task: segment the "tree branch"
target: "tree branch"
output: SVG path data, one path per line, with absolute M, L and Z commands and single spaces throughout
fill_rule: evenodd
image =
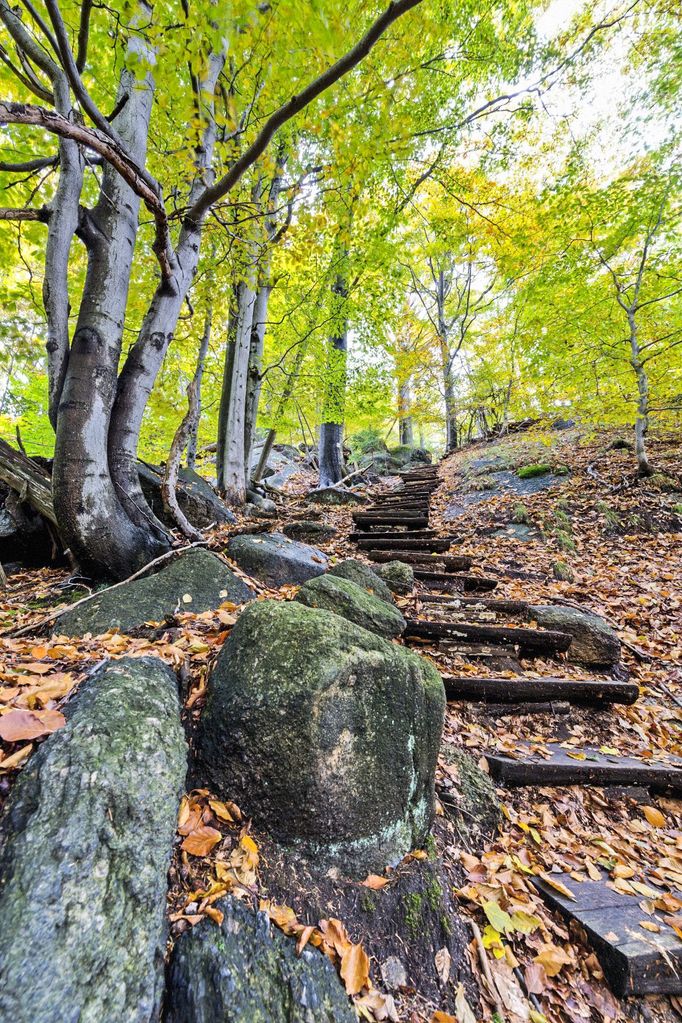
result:
M 355 67 L 367 56 L 384 33 L 398 18 L 419 4 L 423 0 L 392 0 L 385 12 L 373 23 L 360 41 L 342 57 L 322 73 L 299 93 L 286 102 L 268 118 L 257 137 L 220 180 L 206 189 L 188 213 L 188 220 L 199 222 L 208 209 L 227 194 L 262 154 L 279 128 Z

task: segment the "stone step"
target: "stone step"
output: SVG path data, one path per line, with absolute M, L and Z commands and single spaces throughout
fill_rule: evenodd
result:
M 473 676 L 458 676 L 442 675 L 448 700 L 471 700 L 495 703 L 550 703 L 555 700 L 579 705 L 634 704 L 639 695 L 638 685 L 608 680 L 580 680 L 553 677 L 535 678 L 521 676 L 509 678 L 499 677 L 478 678 Z
M 569 634 L 556 631 L 527 628 L 516 628 L 475 623 L 453 623 L 433 622 L 407 619 L 404 637 L 407 641 L 412 637 L 437 641 L 444 638 L 482 642 L 500 643 L 518 648 L 522 654 L 537 656 L 552 656 L 567 650 L 572 640 Z

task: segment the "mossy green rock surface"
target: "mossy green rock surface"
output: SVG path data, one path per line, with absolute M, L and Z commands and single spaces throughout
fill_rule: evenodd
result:
M 116 627 L 124 632 L 141 626 L 148 621 L 161 621 L 179 611 L 200 612 L 217 607 L 226 600 L 240 605 L 255 596 L 255 592 L 215 555 L 201 548 L 192 548 L 180 554 L 156 573 L 95 594 L 79 606 L 64 612 L 57 620 L 53 632 L 63 635 L 83 635 L 88 632 L 98 635 Z
M 414 589 L 414 572 L 411 566 L 398 560 L 382 564 L 377 567 L 377 573 L 379 576 L 394 593 L 401 595 L 409 594 Z
M 472 756 L 460 748 L 445 744 L 441 751 L 442 761 L 453 770 L 446 771 L 445 778 L 452 783 L 451 787 L 443 789 L 440 795 L 445 812 L 454 822 L 462 842 L 470 851 L 481 851 L 495 836 L 502 820 L 502 814 L 493 783 L 488 775 L 481 770 Z
M 529 479 L 545 475 L 551 472 L 551 466 L 544 463 L 536 463 L 519 467 L 516 472 L 517 476 L 521 479 Z
M 243 571 L 273 587 L 302 583 L 324 573 L 328 566 L 328 558 L 318 548 L 292 540 L 280 533 L 267 533 L 258 535 L 239 535 L 232 538 L 228 544 L 227 555 L 236 562 Z
M 309 581 L 302 586 L 295 599 L 309 607 L 329 610 L 362 627 L 387 638 L 395 638 L 403 632 L 405 627 L 405 619 L 395 606 L 373 595 L 354 582 L 328 574 Z
M 349 580 L 380 599 L 392 604 L 394 603 L 391 591 L 384 581 L 368 566 L 359 560 L 350 558 L 342 561 L 330 569 L 327 574 Z
M 151 657 L 110 662 L 90 677 L 67 706 L 67 724 L 48 738 L 33 755 L 13 786 L 0 826 L 0 1019 L 17 1023 L 101 1023 L 118 1020 L 134 1023 L 157 1021 L 164 984 L 165 921 L 167 876 L 186 770 L 186 743 L 181 725 L 175 675 L 159 660 Z
M 441 677 L 428 661 L 328 611 L 312 609 L 295 602 L 264 601 L 250 605 L 240 617 L 220 655 L 209 681 L 208 695 L 197 738 L 197 781 L 234 800 L 281 844 L 299 850 L 322 867 L 336 863 L 350 873 L 361 873 L 395 862 L 426 839 L 434 814 L 434 773 L 443 722 L 445 695 Z
M 265 914 L 256 915 L 240 901 L 229 897 L 217 905 L 224 915 L 220 928 L 208 920 L 182 935 L 175 948 L 169 972 L 166 1023 L 356 1023 L 357 1018 L 330 961 L 320 952 L 308 946 L 297 957 L 294 941 L 272 928 Z

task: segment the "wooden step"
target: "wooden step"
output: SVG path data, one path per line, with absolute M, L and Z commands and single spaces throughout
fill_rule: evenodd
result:
M 356 526 L 363 527 L 378 525 L 388 526 L 391 525 L 411 527 L 415 529 L 424 528 L 428 527 L 428 516 L 424 515 L 419 516 L 388 512 L 386 513 L 375 513 L 370 516 L 366 515 L 354 515 L 353 518 Z
M 525 757 L 517 759 L 504 754 L 485 754 L 491 776 L 495 780 L 510 786 L 556 786 L 571 785 L 596 786 L 619 785 L 642 785 L 657 790 L 682 794 L 682 770 L 679 765 L 682 761 L 677 758 L 674 764 L 639 761 L 632 757 L 604 754 L 594 749 L 571 748 L 570 751 L 555 744 L 546 744 L 551 756 L 547 759 L 529 751 Z M 576 759 L 576 755 L 584 754 L 586 759 Z
M 617 891 L 607 885 L 608 877 L 604 872 L 601 880 L 577 881 L 567 873 L 549 875 L 572 893 L 573 899 L 563 894 L 542 878 L 533 877 L 533 884 L 551 908 L 559 912 L 566 921 L 574 920 L 581 926 L 596 954 L 609 987 L 617 998 L 658 994 L 682 994 L 682 941 L 664 919 L 671 911 L 663 908 L 664 890 L 645 876 L 644 883 L 659 897 L 651 899 L 656 908 L 652 914 L 645 914 L 640 905 L 642 898 Z M 641 926 L 642 921 L 657 924 L 660 930 L 655 934 Z M 682 899 L 682 894 L 675 892 L 675 897 Z M 660 908 L 656 904 L 660 898 Z
M 361 536 L 354 541 L 360 549 L 370 548 L 380 550 L 397 549 L 407 551 L 421 551 L 428 555 L 432 553 L 448 551 L 452 543 L 449 538 L 443 539 L 436 538 L 412 539 L 400 534 L 395 534 L 389 538 L 378 538 L 371 534 L 367 536 Z M 352 540 L 353 533 L 348 540 Z
M 495 703 L 550 703 L 555 700 L 579 705 L 634 704 L 640 694 L 637 685 L 609 680 L 577 680 L 566 678 L 534 678 L 523 676 L 508 678 L 478 678 L 471 676 L 456 676 L 442 675 L 448 700 L 472 700 Z
M 526 628 L 516 628 L 475 623 L 454 623 L 432 622 L 407 619 L 403 636 L 406 640 L 412 637 L 437 641 L 443 638 L 507 644 L 518 648 L 522 653 L 534 655 L 555 655 L 568 649 L 573 637 L 568 634 L 557 631 Z
M 433 586 L 438 586 L 450 592 L 454 591 L 467 592 L 490 592 L 497 587 L 498 581 L 488 577 L 442 572 L 436 572 L 418 567 L 414 567 L 414 577 Z
M 351 542 L 356 542 L 360 540 L 368 540 L 401 539 L 408 540 L 427 539 L 438 538 L 437 530 L 425 528 L 425 529 L 399 531 L 395 529 L 389 530 L 370 530 L 356 531 L 348 535 Z M 458 538 L 452 536 L 448 538 L 452 542 L 458 542 Z
M 403 501 L 393 500 L 391 501 L 377 501 L 370 505 L 366 506 L 366 512 L 377 511 L 384 511 L 388 509 L 394 510 L 413 511 L 417 511 L 421 513 L 428 513 L 429 507 L 429 503 L 425 501 Z
M 523 616 L 529 615 L 530 605 L 526 601 L 507 599 L 463 597 L 455 597 L 444 594 L 420 593 L 419 600 L 423 603 L 439 604 L 447 611 L 452 610 L 457 612 L 478 611 L 492 611 L 503 614 Z
M 408 564 L 421 568 L 442 570 L 453 572 L 465 571 L 473 565 L 473 557 L 466 555 L 454 555 L 432 554 L 427 551 L 406 550 L 401 548 L 395 548 L 379 550 L 363 548 L 363 552 L 371 560 L 377 562 L 384 562 L 394 560 L 400 560 Z

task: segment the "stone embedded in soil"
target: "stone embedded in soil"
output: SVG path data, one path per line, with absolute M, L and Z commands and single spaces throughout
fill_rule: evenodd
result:
M 564 632 L 574 636 L 566 655 L 568 661 L 595 666 L 614 666 L 620 661 L 621 645 L 617 634 L 605 620 L 596 614 L 560 605 L 532 605 L 529 609 L 530 614 L 540 627 Z
M 164 984 L 165 922 L 167 875 L 186 770 L 186 743 L 181 723 L 176 679 L 171 669 L 154 657 L 110 661 L 87 679 L 66 707 L 67 724 L 41 744 L 15 782 L 0 825 L 0 1019 L 20 1023 L 96 1023 L 119 1020 L 129 1023 L 151 1023 L 158 1019 Z
M 97 635 L 115 628 L 125 632 L 139 627 L 150 621 L 162 621 L 180 611 L 190 611 L 196 613 L 215 608 L 225 601 L 241 604 L 255 596 L 255 592 L 219 558 L 203 548 L 190 548 L 159 568 L 155 573 L 97 593 L 80 605 L 64 612 L 55 623 L 54 632 L 63 635 L 83 635 L 87 632 Z
M 283 527 L 282 532 L 291 539 L 304 542 L 319 542 L 323 543 L 331 539 L 337 535 L 337 529 L 330 525 L 319 521 L 309 520 L 298 520 L 290 522 Z
M 324 573 L 328 566 L 328 560 L 325 554 L 317 548 L 291 540 L 279 532 L 255 535 L 239 535 L 231 538 L 227 548 L 227 556 L 235 561 L 244 572 L 274 587 L 293 584 L 299 584 Z
M 480 769 L 472 756 L 464 751 L 446 743 L 441 749 L 441 756 L 444 763 L 452 768 L 453 772 L 446 772 L 446 778 L 454 784 L 440 792 L 441 803 L 447 816 L 453 821 L 462 842 L 470 851 L 481 851 L 495 836 L 502 819 L 500 805 L 493 785 L 488 775 Z
M 340 487 L 331 486 L 324 488 L 317 489 L 308 493 L 306 500 L 315 503 L 334 506 L 339 505 L 363 505 L 369 503 L 368 499 L 362 495 Z
M 331 568 L 327 574 L 350 580 L 357 585 L 362 587 L 370 593 L 384 601 L 393 604 L 394 600 L 391 590 L 375 571 L 364 563 L 356 559 L 350 558 L 342 561 Z
M 434 773 L 443 722 L 445 696 L 441 678 L 428 661 L 329 612 L 308 608 L 296 602 L 267 601 L 250 604 L 233 629 L 209 680 L 207 700 L 197 736 L 196 783 L 209 785 L 216 793 L 234 800 L 278 842 L 310 857 L 321 868 L 338 863 L 345 871 L 362 874 L 395 862 L 426 839 L 434 814 Z
M 395 606 L 371 594 L 366 589 L 349 580 L 327 574 L 304 583 L 295 599 L 306 606 L 330 611 L 370 631 L 389 639 L 399 636 L 405 630 L 405 619 Z
M 399 560 L 394 560 L 377 566 L 376 573 L 382 579 L 392 592 L 401 595 L 406 595 L 412 592 L 414 585 L 414 570 L 411 566 Z
M 174 950 L 169 971 L 169 985 L 165 1023 L 354 1023 L 357 1017 L 329 959 L 308 945 L 299 956 L 293 939 L 272 928 L 265 914 L 255 915 L 242 901 L 229 897 L 216 905 L 225 914 L 219 927 L 209 920 L 199 924 L 180 938 Z

